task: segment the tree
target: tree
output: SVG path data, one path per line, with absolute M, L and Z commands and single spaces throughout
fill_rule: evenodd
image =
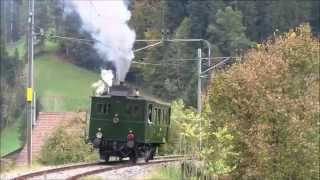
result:
M 163 8 L 163 14 L 164 20 L 163 18 L 164 23 L 163 28 L 167 28 L 172 32 L 174 32 L 178 27 L 183 20 L 187 15 L 187 7 L 188 0 L 174 0 L 176 1 L 168 0 L 164 0 L 166 1 L 162 1 L 165 3 Z
M 228 128 L 234 138 L 233 142 L 235 149 L 239 154 L 238 161 L 233 161 L 236 168 L 233 173 L 237 177 L 243 179 L 250 178 L 283 179 L 317 179 L 319 172 L 319 137 L 317 123 L 319 123 L 319 66 L 318 55 L 319 51 L 318 44 L 319 39 L 313 39 L 309 25 L 304 25 L 283 35 L 265 43 L 258 49 L 253 49 L 244 55 L 244 61 L 232 66 L 229 70 L 216 76 L 212 81 L 207 100 L 210 110 L 208 116 L 213 120 L 212 127 L 219 128 L 223 127 Z
M 24 107 L 25 103 L 24 100 L 23 85 L 23 81 L 22 77 L 23 73 L 23 61 L 19 60 L 19 54 L 16 48 L 14 56 L 9 56 L 5 48 L 5 44 L 2 40 L 0 47 L 1 54 L 0 63 L 0 74 L 1 72 L 0 81 L 1 81 L 0 106 L 1 113 L 0 114 L 0 120 L 1 118 L 0 127 L 2 128 L 16 123 L 18 118 L 24 113 L 19 110 Z
M 213 44 L 216 44 L 224 55 L 234 55 L 239 53 L 240 51 L 250 47 L 251 43 L 249 39 L 246 37 L 245 32 L 246 28 L 242 25 L 242 15 L 240 11 L 234 10 L 230 7 L 226 7 L 223 11 L 219 10 L 216 15 L 216 19 L 215 23 L 211 23 L 208 27 L 207 31 L 209 35 L 209 38 Z
M 290 1 L 285 0 L 283 1 L 273 1 L 269 7 L 270 7 L 270 16 L 271 26 L 273 30 L 277 29 L 281 32 L 285 32 L 292 28 L 293 28 L 299 25 L 299 24 L 307 22 L 311 20 L 312 14 L 311 16 L 312 5 L 313 5 L 312 1 L 300 1 L 296 0 Z

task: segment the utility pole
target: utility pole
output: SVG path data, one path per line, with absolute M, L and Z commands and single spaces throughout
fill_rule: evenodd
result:
M 198 59 L 199 57 L 198 64 L 198 77 L 197 92 L 197 109 L 198 113 L 201 113 L 202 109 L 201 100 L 201 94 L 202 96 L 201 89 L 201 77 L 202 69 L 201 71 L 202 57 L 202 52 L 201 48 L 198 48 Z
M 198 59 L 199 57 L 198 64 L 198 77 L 197 94 L 197 110 L 199 114 L 201 114 L 202 108 L 201 98 L 202 94 L 201 89 L 201 77 L 202 69 L 201 71 L 202 57 L 202 52 L 201 48 L 198 48 Z M 200 116 L 200 121 L 199 123 L 200 127 L 199 131 L 200 129 L 199 145 L 200 143 L 199 147 L 200 151 L 202 150 L 202 125 L 201 118 Z
M 34 114 L 33 111 L 33 102 L 32 104 L 33 98 L 33 65 L 34 47 L 33 43 L 34 37 L 34 0 L 29 0 L 29 3 L 28 26 L 28 73 L 27 98 L 26 96 L 27 106 L 27 119 L 26 117 L 27 123 L 27 161 L 29 166 L 33 165 L 32 164 L 32 145 L 31 147 L 32 141 L 32 123 Z

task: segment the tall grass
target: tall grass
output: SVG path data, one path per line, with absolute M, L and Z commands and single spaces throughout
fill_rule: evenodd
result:
M 182 178 L 182 176 L 180 166 L 177 166 L 169 165 L 160 168 L 151 174 L 147 179 L 152 180 L 181 180 Z

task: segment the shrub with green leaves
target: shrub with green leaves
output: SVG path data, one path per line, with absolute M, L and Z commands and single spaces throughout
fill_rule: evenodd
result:
M 95 160 L 98 158 L 96 152 L 92 151 L 92 149 L 89 145 L 85 143 L 85 140 L 82 131 L 85 129 L 77 127 L 81 121 L 73 120 L 72 122 L 66 125 L 62 125 L 55 130 L 54 133 L 50 136 L 42 147 L 40 154 L 39 160 L 44 164 L 48 164 L 53 165 L 71 163 L 82 162 L 86 161 Z M 74 130 L 70 130 L 72 126 Z M 65 129 L 70 129 L 68 130 Z

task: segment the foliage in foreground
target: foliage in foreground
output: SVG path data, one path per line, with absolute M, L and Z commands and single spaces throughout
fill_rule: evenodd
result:
M 180 168 L 177 168 L 176 166 L 168 165 L 170 166 L 165 166 L 157 169 L 151 173 L 149 177 L 147 177 L 147 179 L 152 180 L 168 180 L 166 179 L 175 180 L 180 180 L 182 177 Z
M 179 100 L 172 103 L 172 107 L 171 124 L 168 143 L 166 144 L 168 153 L 178 154 L 193 155 L 200 158 L 203 162 L 194 167 L 194 171 L 197 172 L 196 168 L 202 168 L 202 175 L 211 176 L 209 175 L 225 174 L 231 171 L 233 167 L 229 165 L 228 160 L 238 155 L 233 150 L 232 140 L 233 138 L 226 128 L 212 129 L 208 116 L 204 113 L 200 116 L 195 109 L 189 108 L 184 104 L 182 100 Z
M 236 179 L 260 178 L 267 179 L 317 179 L 319 174 L 319 100 L 319 52 L 318 39 L 312 38 L 309 25 L 303 25 L 295 30 L 267 42 L 257 49 L 251 50 L 243 56 L 244 61 L 233 65 L 230 69 L 225 72 L 217 73 L 210 86 L 201 117 L 194 109 L 186 108 L 182 101 L 172 103 L 172 127 L 175 131 L 170 133 L 169 146 L 173 147 L 172 152 L 196 155 L 203 160 L 200 165 L 203 175 L 214 176 L 232 175 Z M 200 136 L 202 140 L 202 145 L 200 150 Z
M 212 81 L 207 100 L 208 110 L 207 115 L 212 121 L 213 129 L 226 128 L 230 130 L 233 140 L 234 150 L 240 155 L 230 163 L 237 167 L 233 172 L 236 177 L 244 179 L 250 177 L 254 178 L 281 179 L 319 179 L 319 169 L 319 76 L 319 40 L 312 37 L 309 25 L 304 25 L 288 33 L 264 43 L 260 48 L 249 51 L 244 57 L 244 62 L 232 66 L 227 72 L 218 74 Z
M 85 141 L 83 132 L 85 122 L 79 117 L 72 120 L 67 123 L 62 125 L 55 130 L 53 134 L 49 137 L 43 146 L 40 154 L 39 161 L 44 164 L 51 164 L 55 165 L 60 164 L 72 163 L 88 161 L 97 159 L 97 153 L 92 151 L 90 145 L 86 144 Z

